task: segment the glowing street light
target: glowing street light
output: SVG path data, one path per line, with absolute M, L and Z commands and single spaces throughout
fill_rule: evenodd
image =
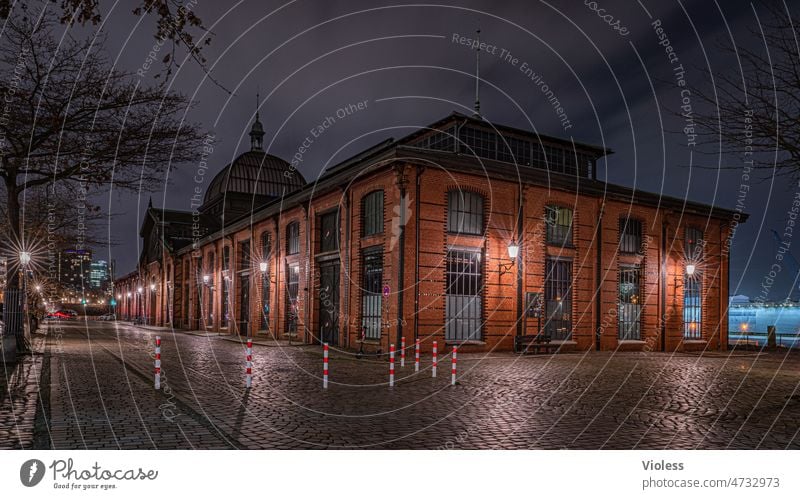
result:
M 30 252 L 25 251 L 21 251 L 19 255 L 19 258 L 21 265 L 25 266 L 29 264 L 31 260 L 31 256 Z
M 267 262 L 262 261 L 259 265 L 259 268 L 262 273 L 265 273 L 267 270 L 268 266 Z
M 139 287 L 138 287 L 137 291 L 140 295 L 143 291 L 143 288 L 141 286 Z
M 508 249 L 508 253 L 509 257 L 511 260 L 515 260 L 517 258 L 519 250 L 519 246 L 516 242 L 512 240 L 507 249 Z
M 41 291 L 41 287 L 40 285 L 36 285 L 35 288 L 37 292 L 40 292 Z
M 155 283 L 150 285 L 150 290 L 153 291 L 155 291 L 156 287 Z
M 208 275 L 203 275 L 202 279 L 204 284 L 208 285 L 210 281 L 210 276 Z
M 690 276 L 694 275 L 696 268 L 697 267 L 693 264 L 690 264 L 686 265 L 686 274 Z

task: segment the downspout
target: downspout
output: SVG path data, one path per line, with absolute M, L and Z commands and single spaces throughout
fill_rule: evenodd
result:
M 602 259 L 603 229 L 602 225 L 604 208 L 604 204 L 601 199 L 599 209 L 597 226 L 597 230 L 596 270 L 596 280 L 597 284 L 595 305 L 596 311 L 596 322 L 595 347 L 597 351 L 601 351 L 602 315 L 602 304 L 603 278 Z
M 661 242 L 661 282 L 660 311 L 661 325 L 660 329 L 661 341 L 661 351 L 666 352 L 666 303 L 667 291 L 666 282 L 667 278 L 666 267 L 667 263 L 666 248 L 667 231 L 665 222 L 662 219 Z
M 305 206 L 305 225 L 306 229 L 305 244 L 305 289 L 304 334 L 304 342 L 308 344 L 309 321 L 311 292 L 310 287 L 310 236 L 311 232 L 310 221 L 310 200 L 307 206 Z M 319 342 L 322 343 L 321 337 Z
M 421 175 L 425 168 L 422 166 L 417 166 L 416 171 L 415 209 L 415 293 L 414 302 L 415 306 L 414 311 L 414 336 L 415 342 L 419 337 L 419 265 L 420 243 L 420 201 Z
M 271 317 L 274 317 L 275 329 L 273 333 L 273 336 L 277 341 L 279 325 L 278 318 L 280 314 L 280 279 L 281 273 L 286 270 L 280 267 L 280 256 L 282 252 L 280 244 L 280 234 L 279 219 L 277 215 L 273 217 L 273 219 L 275 234 L 275 243 L 273 252 L 275 261 L 275 284 L 274 288 L 275 302 L 275 310 Z
M 403 317 L 404 295 L 405 236 L 405 223 L 407 208 L 404 204 L 407 191 L 407 180 L 405 176 L 405 166 L 401 166 L 396 172 L 398 176 L 397 181 L 400 193 L 400 218 L 399 223 L 400 227 L 399 242 L 399 253 L 398 286 L 397 326 L 396 345 L 400 346 L 403 335 Z
M 346 245 L 345 252 L 345 257 L 344 268 L 346 276 L 350 276 L 351 236 L 351 203 L 352 192 L 347 190 L 345 199 L 346 207 L 345 235 L 344 240 Z M 345 318 L 344 331 L 344 343 L 347 348 L 350 344 L 349 329 L 350 321 L 347 319 L 350 315 L 350 286 L 349 281 L 345 283 L 344 290 L 344 309 L 345 313 L 341 316 Z
M 517 262 L 516 305 L 517 312 L 516 331 L 517 336 L 522 336 L 522 324 L 526 319 L 523 309 L 522 303 L 522 288 L 524 271 L 523 266 L 524 259 L 522 257 L 522 251 L 518 251 L 516 258 Z M 524 210 L 524 196 L 522 184 L 520 182 L 518 197 L 517 239 L 516 242 L 519 249 L 524 248 L 523 220 Z

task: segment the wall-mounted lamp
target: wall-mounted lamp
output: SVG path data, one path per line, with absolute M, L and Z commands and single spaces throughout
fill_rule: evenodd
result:
M 203 275 L 202 279 L 204 284 L 207 285 L 209 285 L 210 281 L 210 275 Z
M 507 248 L 508 254 L 510 261 L 509 263 L 500 263 L 500 276 L 510 271 L 510 270 L 515 264 L 519 251 L 519 246 L 516 242 L 512 240 L 509 244 Z
M 150 285 L 150 290 L 153 291 L 155 291 L 156 287 L 155 283 Z
M 128 291 L 127 296 L 129 299 L 132 295 L 132 293 L 130 292 L 129 293 Z
M 267 262 L 262 262 L 264 261 L 260 262 L 259 267 L 260 271 L 263 273 L 267 272 L 268 266 Z
M 137 291 L 140 295 L 143 292 L 143 288 L 142 287 L 138 287 Z
M 694 275 L 696 268 L 694 264 L 689 264 L 687 265 L 686 266 L 686 274 L 690 276 Z

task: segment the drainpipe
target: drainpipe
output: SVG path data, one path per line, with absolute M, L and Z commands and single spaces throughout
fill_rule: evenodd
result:
M 516 305 L 517 312 L 516 331 L 517 336 L 522 336 L 522 323 L 526 318 L 523 312 L 522 300 L 523 268 L 523 264 L 522 251 L 518 251 L 516 258 L 517 262 Z M 516 243 L 520 249 L 524 248 L 523 222 L 524 208 L 523 186 L 520 183 L 519 188 L 517 228 L 517 238 Z
M 305 225 L 306 229 L 305 244 L 305 301 L 304 338 L 304 342 L 308 343 L 310 303 L 311 298 L 310 281 L 310 236 L 311 232 L 310 221 L 310 203 L 310 199 L 308 203 L 305 207 Z M 319 342 L 322 343 L 321 337 Z
M 405 223 L 407 207 L 404 207 L 404 201 L 407 191 L 407 179 L 405 175 L 405 166 L 402 166 L 396 170 L 398 187 L 400 192 L 400 211 L 399 258 L 398 281 L 397 331 L 396 340 L 396 345 L 401 345 L 401 339 L 403 335 L 403 317 L 404 295 L 405 236 Z
M 275 311 L 271 314 L 274 319 L 275 328 L 273 334 L 274 337 L 277 341 L 279 324 L 278 318 L 280 314 L 280 276 L 286 270 L 280 267 L 280 256 L 282 253 L 280 242 L 280 233 L 279 218 L 276 214 L 273 218 L 275 237 L 275 242 L 273 251 L 275 263 L 275 284 L 274 288 L 275 302 Z
M 416 173 L 415 208 L 415 294 L 414 301 L 415 305 L 414 312 L 414 339 L 419 339 L 419 265 L 420 243 L 420 199 L 421 175 L 424 170 L 424 166 L 416 166 Z
M 347 190 L 345 198 L 346 207 L 345 234 L 344 241 L 346 246 L 345 251 L 345 257 L 344 268 L 346 276 L 350 276 L 351 234 L 351 203 L 352 192 Z M 350 323 L 349 319 L 350 313 L 350 286 L 347 282 L 344 287 L 344 308 L 345 312 L 342 316 L 345 318 L 344 331 L 344 342 L 346 347 L 350 346 L 349 327 Z
M 666 285 L 667 277 L 666 267 L 667 263 L 666 247 L 667 231 L 666 224 L 662 219 L 661 242 L 661 295 L 660 304 L 661 326 L 660 330 L 661 340 L 661 351 L 666 352 L 666 307 L 667 289 Z
M 596 279 L 597 285 L 595 305 L 596 311 L 596 320 L 595 347 L 597 351 L 601 350 L 602 297 L 603 285 L 602 250 L 603 238 L 602 240 L 603 229 L 602 224 L 604 208 L 604 203 L 600 201 L 597 226 L 598 230 L 597 232 L 596 269 Z

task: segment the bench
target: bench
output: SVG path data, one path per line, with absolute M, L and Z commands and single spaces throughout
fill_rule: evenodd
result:
M 560 345 L 551 343 L 551 339 L 549 335 L 540 333 L 535 335 L 527 335 L 515 336 L 514 341 L 514 352 L 519 353 L 528 353 L 531 349 L 535 353 L 539 353 L 542 349 L 546 353 L 550 353 L 550 350 L 557 350 Z

